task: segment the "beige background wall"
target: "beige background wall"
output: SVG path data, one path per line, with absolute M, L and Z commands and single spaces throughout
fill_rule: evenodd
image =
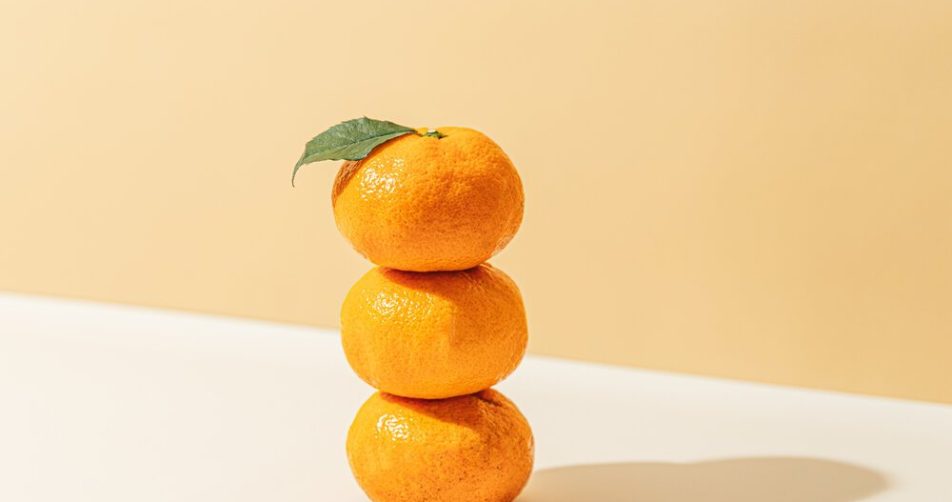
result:
M 0 52 L 0 289 L 71 296 L 331 326 L 346 288 L 368 267 L 335 231 L 328 200 L 335 165 L 309 166 L 291 190 L 289 172 L 305 141 L 328 125 L 364 114 L 412 125 L 467 125 L 486 131 L 507 150 L 523 172 L 528 204 L 523 231 L 495 262 L 521 284 L 529 309 L 533 352 L 653 368 L 930 400 L 952 400 L 952 1 L 718 1 L 478 2 L 160 1 L 95 0 L 88 2 L 1 2 Z

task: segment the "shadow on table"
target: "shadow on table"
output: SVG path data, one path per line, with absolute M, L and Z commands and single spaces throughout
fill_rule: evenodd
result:
M 686 464 L 637 462 L 570 466 L 542 470 L 535 473 L 519 502 L 845 502 L 858 501 L 888 488 L 886 477 L 874 471 L 846 463 L 810 458 L 766 457 L 728 459 Z

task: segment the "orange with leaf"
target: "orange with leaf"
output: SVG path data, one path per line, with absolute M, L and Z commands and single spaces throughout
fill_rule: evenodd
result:
M 462 270 L 471 268 L 487 260 L 506 246 L 520 226 L 523 215 L 524 196 L 521 180 L 511 161 L 497 144 L 480 132 L 463 127 L 443 127 L 432 130 L 411 128 L 384 121 L 362 118 L 339 124 L 312 139 L 295 167 L 295 174 L 302 165 L 322 160 L 346 160 L 337 175 L 332 195 L 332 203 L 338 228 L 357 250 L 375 264 L 394 269 L 420 272 Z

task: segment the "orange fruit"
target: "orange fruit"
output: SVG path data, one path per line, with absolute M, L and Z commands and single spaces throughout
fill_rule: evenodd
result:
M 528 423 L 513 403 L 498 392 L 489 389 L 476 394 L 441 400 L 415 400 L 376 392 L 359 410 L 350 428 L 347 440 L 347 450 L 351 468 L 360 485 L 373 502 L 511 502 L 525 486 L 532 470 L 534 449 L 532 433 Z
M 527 341 L 527 327 L 524 306 L 517 286 L 505 273 L 490 265 L 484 264 L 465 271 L 423 273 L 402 271 L 378 267 L 370 271 L 354 284 L 343 303 L 341 317 L 342 342 L 346 356 L 355 372 L 369 384 L 382 391 L 406 397 L 436 399 L 468 394 L 490 387 L 508 375 L 517 367 L 525 352 Z
M 470 128 L 444 127 L 437 130 L 442 137 L 412 134 L 402 136 L 378 146 L 366 157 L 359 161 L 345 162 L 337 175 L 332 194 L 332 203 L 338 228 L 357 250 L 375 264 L 402 270 L 426 272 L 469 269 L 485 261 L 506 246 L 520 226 L 523 215 L 524 196 L 520 177 L 507 155 L 488 137 Z

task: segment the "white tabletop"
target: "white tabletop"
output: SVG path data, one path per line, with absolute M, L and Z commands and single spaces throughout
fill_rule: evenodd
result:
M 0 500 L 7 502 L 263 502 L 366 501 L 350 476 L 343 447 L 345 432 L 354 413 L 371 391 L 349 371 L 333 331 L 148 309 L 0 294 Z M 681 376 L 530 356 L 515 374 L 499 387 L 521 407 L 533 426 L 537 443 L 537 469 L 521 502 L 743 502 L 952 501 L 952 407 Z

